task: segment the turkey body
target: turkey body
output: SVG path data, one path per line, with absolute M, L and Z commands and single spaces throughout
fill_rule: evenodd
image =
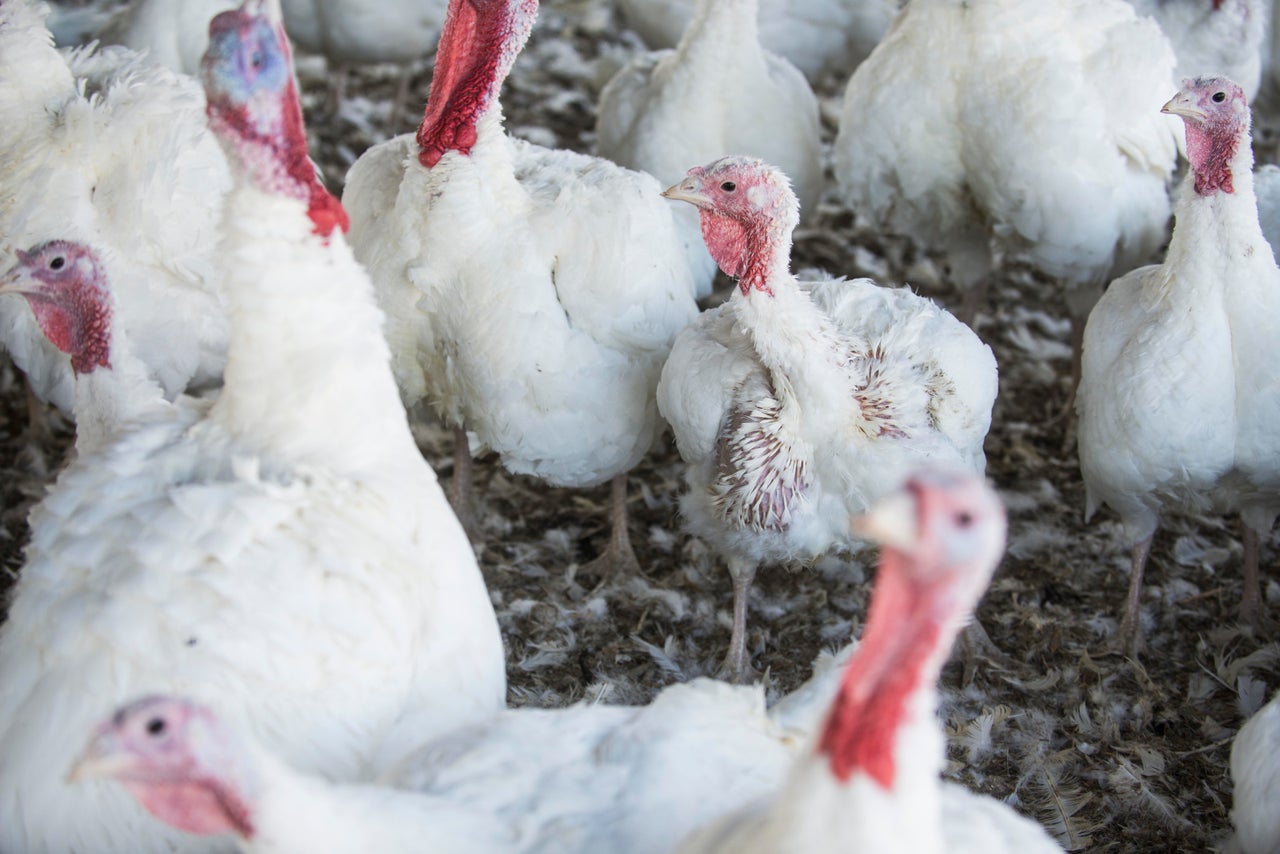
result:
M 1276 761 L 1280 753 L 1280 701 L 1273 698 L 1241 727 L 1232 745 L 1230 763 L 1232 781 L 1234 788 L 1232 818 L 1236 831 L 1233 849 L 1243 854 L 1264 854 L 1280 849 L 1280 818 L 1271 807 L 1280 796 L 1280 764 Z
M 805 283 L 793 292 L 777 288 L 772 302 L 738 293 L 721 307 L 705 312 L 678 340 L 663 376 L 659 401 L 674 430 L 681 454 L 690 464 L 681 511 L 692 533 L 768 563 L 816 557 L 837 543 L 852 544 L 846 520 L 892 488 L 925 460 L 984 470 L 983 444 L 997 387 L 994 357 L 972 332 L 926 298 L 864 280 Z M 802 366 L 776 363 L 774 340 L 804 356 Z
M 1140 14 L 1150 16 L 1158 22 L 1174 48 L 1178 61 L 1176 73 L 1179 78 L 1226 76 L 1240 83 L 1250 101 L 1257 95 L 1262 75 L 1262 48 L 1268 33 L 1269 23 L 1265 0 L 1129 0 Z
M 846 90 L 839 134 L 834 146 L 835 173 L 847 203 L 876 224 L 942 248 L 962 290 L 982 283 L 993 268 L 993 249 L 1019 255 L 1067 287 L 1069 308 L 1082 319 L 1109 277 L 1143 262 L 1164 240 L 1169 213 L 1166 183 L 1176 160 L 1176 126 L 1157 111 L 1173 85 L 1174 54 L 1157 26 L 1120 0 L 978 0 L 925 0 L 908 5 L 877 49 L 855 72 Z
M 465 425 L 513 471 L 567 486 L 592 486 L 630 468 L 648 451 L 662 426 L 652 397 L 661 367 L 675 334 L 696 315 L 692 282 L 655 180 L 603 160 L 507 139 L 496 115 L 482 119 L 477 141 L 467 157 L 448 152 L 430 171 L 419 164 L 413 135 L 405 135 L 371 149 L 352 167 L 344 199 L 352 214 L 352 242 L 378 287 L 397 379 L 406 404 L 427 398 L 449 425 Z

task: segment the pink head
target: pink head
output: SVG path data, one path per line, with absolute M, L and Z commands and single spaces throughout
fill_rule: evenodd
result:
M 785 267 L 791 244 L 791 235 L 799 221 L 799 204 L 784 174 L 756 158 L 729 155 L 706 166 L 691 168 L 684 180 L 663 192 L 666 198 L 689 202 L 699 209 L 702 232 L 709 253 L 726 274 L 739 279 L 739 286 L 745 296 L 753 289 L 772 294 L 769 278 L 781 265 Z
M 972 473 L 929 473 L 916 476 L 900 492 L 878 503 L 868 515 L 855 522 L 854 532 L 881 543 L 880 559 L 862 642 L 851 661 L 819 742 L 818 751 L 829 758 L 833 774 L 843 782 L 859 771 L 887 789 L 893 786 L 896 770 L 896 735 L 910 712 L 909 701 L 920 690 L 935 684 L 961 623 L 975 608 L 1003 554 L 1007 518 L 996 493 Z
M 1194 176 L 1195 191 L 1203 197 L 1218 192 L 1234 193 L 1234 185 L 1231 162 L 1236 155 L 1242 142 L 1248 142 L 1251 122 L 1250 110 L 1243 89 L 1229 78 L 1184 79 L 1181 90 L 1162 107 L 1162 112 L 1182 117 L 1186 128 L 1187 153 Z
M 420 147 L 419 160 L 427 169 L 435 166 L 446 152 L 454 151 L 468 155 L 477 138 L 477 124 L 496 101 L 502 85 L 530 34 L 538 9 L 538 0 L 451 0 L 437 51 L 433 75 L 424 116 L 416 137 Z
M 19 293 L 25 296 L 45 336 L 60 350 L 70 355 L 73 369 L 79 374 L 88 373 L 100 367 L 110 369 L 112 301 L 106 276 L 95 253 L 87 246 L 66 241 L 52 241 L 37 246 L 26 252 L 17 251 L 18 262 L 0 281 L 0 293 Z
M 165 823 L 190 833 L 206 835 L 234 833 L 247 840 L 254 834 L 252 811 L 237 783 L 239 774 L 236 746 L 212 711 L 188 701 L 164 696 L 146 697 L 120 708 L 111 719 L 99 725 L 87 747 L 68 774 L 71 781 L 99 778 L 113 779 L 129 790 L 147 810 Z
M 210 44 L 201 62 L 209 123 L 227 151 L 231 161 L 238 164 L 254 184 L 265 191 L 283 194 L 307 202 L 316 233 L 327 237 L 336 227 L 346 231 L 350 222 L 340 203 L 324 188 L 308 155 L 305 128 L 292 70 L 291 53 L 281 17 L 278 0 L 248 0 L 239 8 L 218 14 L 210 23 Z

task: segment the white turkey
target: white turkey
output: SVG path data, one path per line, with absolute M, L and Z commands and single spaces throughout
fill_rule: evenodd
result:
M 467 539 L 411 437 L 392 377 L 371 285 L 340 236 L 341 207 L 319 187 L 308 160 L 287 45 L 276 10 L 261 10 L 252 3 L 216 18 L 205 72 L 211 120 L 241 174 L 227 204 L 220 247 L 232 332 L 225 387 L 213 404 L 180 400 L 171 417 L 150 420 L 69 466 L 31 516 L 31 541 L 0 636 L 0 850 L 16 852 L 119 851 L 225 851 L 229 845 L 164 828 L 113 786 L 72 786 L 62 778 L 76 748 L 58 733 L 90 726 L 95 715 L 150 688 L 231 702 L 248 728 L 294 766 L 333 779 L 367 779 L 427 737 L 500 709 L 506 692 L 503 653 L 494 613 Z M 68 323 L 92 323 L 84 298 L 61 306 Z M 93 328 L 77 339 L 110 348 Z M 35 259 L 53 269 L 57 256 L 44 252 Z
M 27 299 L 36 320 L 47 339 L 68 356 L 75 377 L 73 409 L 76 416 L 76 453 L 88 455 L 111 444 L 119 435 L 150 421 L 174 417 L 174 408 L 165 398 L 163 390 L 133 353 L 127 339 L 104 260 L 89 247 L 57 239 L 32 247 L 30 251 L 17 250 L 17 263 L 0 281 L 0 293 L 20 293 Z
M 819 137 L 818 102 L 804 77 L 786 60 L 760 47 L 757 19 L 757 0 L 701 0 L 697 14 L 675 49 L 642 54 L 618 72 L 602 92 L 596 117 L 597 152 L 622 165 L 651 173 L 666 185 L 679 181 L 691 163 L 703 163 L 731 152 L 745 153 L 775 164 L 792 178 L 803 213 L 815 209 L 823 188 L 823 165 Z M 697 212 L 689 208 L 675 212 L 701 297 L 709 294 L 717 267 L 703 244 Z
M 1160 518 L 1168 508 L 1203 509 L 1214 501 L 1240 511 L 1244 524 L 1244 587 L 1240 616 L 1255 623 L 1263 617 L 1258 570 L 1259 537 L 1269 534 L 1280 503 L 1280 390 L 1273 377 L 1280 351 L 1273 320 L 1280 312 L 1280 271 L 1259 226 L 1252 183 L 1249 109 L 1242 88 L 1226 78 L 1188 79 L 1163 110 L 1184 119 L 1190 168 L 1177 204 L 1175 229 L 1163 264 L 1138 269 L 1113 282 L 1091 314 L 1085 331 L 1083 373 L 1078 401 L 1080 465 L 1087 491 L 1086 520 L 1104 503 L 1118 512 L 1132 550 L 1129 592 L 1117 639 L 1130 653 L 1141 647 L 1140 596 L 1144 566 Z
M 901 4 L 901 0 L 761 0 L 759 15 L 761 39 L 766 49 L 789 60 L 814 83 L 831 73 L 848 73 L 866 57 L 885 34 Z M 695 6 L 701 0 L 620 0 L 619 5 L 629 27 L 637 32 L 651 49 L 674 48 L 695 16 Z
M 953 281 L 965 295 L 965 314 L 971 317 L 980 305 L 997 255 L 1019 256 L 1065 286 L 1076 354 L 1085 317 L 1107 279 L 1146 261 L 1165 239 L 1170 205 L 1165 185 L 1176 163 L 1176 124 L 1157 112 L 1173 85 L 1174 54 L 1154 21 L 1139 17 L 1124 0 L 912 0 L 889 33 L 849 80 L 834 148 L 835 174 L 847 204 L 878 227 L 913 237 L 943 251 Z M 1079 359 L 1073 359 L 1073 387 Z
M 838 791 L 833 772 L 853 778 L 846 791 L 800 806 L 818 835 L 858 801 L 887 774 L 898 776 L 878 804 L 864 804 L 868 825 L 898 819 L 900 813 L 870 814 L 884 799 L 911 800 L 916 813 L 902 830 L 904 846 L 938 825 L 950 833 L 989 827 L 1020 834 L 1030 853 L 1049 849 L 1044 832 L 997 802 L 939 783 L 942 749 L 933 688 L 952 636 L 985 588 L 1003 544 L 1004 515 L 993 493 L 971 476 L 953 482 L 932 476 L 875 510 L 867 534 L 887 537 L 864 641 L 844 671 L 833 667 L 765 713 L 762 692 L 703 679 L 664 689 L 648 707 L 631 708 L 581 704 L 565 710 L 513 710 L 438 740 L 411 756 L 379 786 L 331 786 L 291 770 L 211 707 L 172 697 L 152 697 L 133 703 L 99 726 L 71 774 L 82 779 L 106 777 L 118 780 L 158 818 L 201 833 L 234 832 L 244 851 L 265 854 L 306 851 L 357 852 L 483 851 L 629 854 L 671 852 L 688 833 L 776 792 L 789 775 L 821 774 Z M 822 739 L 812 738 L 843 677 L 844 682 Z M 780 851 L 822 850 L 797 844 Z M 897 847 L 853 849 L 895 851 Z
M 680 849 L 683 854 L 765 854 L 871 852 L 878 854 L 1037 854 L 1061 851 L 1041 826 L 995 799 L 940 780 L 946 749 L 937 718 L 937 682 L 955 639 L 985 591 L 1003 553 L 1006 530 L 1005 513 L 995 492 L 974 475 L 931 473 L 910 479 L 904 492 L 882 502 L 856 526 L 881 544 L 881 556 L 860 645 L 811 751 L 797 762 L 779 793 L 702 831 Z
M 664 195 L 698 207 L 708 248 L 723 271 L 739 282 L 727 303 L 708 311 L 681 333 L 664 368 L 658 394 L 660 409 L 672 426 L 687 469 L 688 490 L 680 504 L 687 527 L 726 559 L 735 589 L 732 637 L 722 672 L 739 680 L 751 671 L 745 638 L 748 592 L 760 564 L 804 560 L 852 545 L 846 519 L 899 485 L 907 475 L 928 460 L 984 471 L 983 445 L 997 388 L 997 369 L 991 350 L 968 328 L 932 302 L 905 289 L 881 288 L 869 279 L 800 284 L 788 269 L 792 233 L 798 220 L 796 200 L 784 175 L 756 159 L 731 156 L 694 169 Z
M 419 130 L 370 148 L 348 174 L 344 198 L 352 217 L 351 241 L 358 259 L 368 268 L 387 318 L 386 333 L 401 394 L 408 407 L 426 398 L 456 435 L 453 501 L 464 521 L 471 518 L 470 459 L 465 431 L 473 431 L 482 445 L 498 453 L 505 468 L 562 486 L 584 487 L 613 480 L 613 536 L 602 560 L 608 565 L 634 564 L 624 510 L 626 472 L 648 451 L 662 427 L 653 396 L 659 373 L 676 333 L 696 315 L 693 282 L 671 217 L 654 179 L 603 160 L 510 139 L 504 134 L 498 92 L 534 22 L 537 0 L 453 0 L 440 44 L 425 114 Z
M 231 183 L 225 157 L 206 127 L 204 97 L 197 81 L 173 73 L 123 49 L 79 50 L 65 57 L 55 50 L 43 22 L 47 6 L 22 0 L 6 0 L 0 7 L 0 138 L 0 254 L 7 256 L 52 239 L 70 239 L 110 251 L 119 317 L 137 356 L 171 399 L 187 388 L 217 384 L 226 358 L 227 322 L 215 280 L 215 248 L 223 199 Z M 0 342 L 25 374 L 35 395 L 71 415 L 74 377 L 67 357 L 47 341 L 21 298 L 0 298 Z
M 1238 82 L 1250 100 L 1254 99 L 1260 86 L 1262 67 L 1262 52 L 1269 25 L 1266 5 L 1271 0 L 1129 0 L 1139 13 L 1154 18 L 1170 41 L 1178 60 L 1176 72 L 1179 77 L 1218 76 L 1228 77 Z
M 1245 723 L 1235 737 L 1231 748 L 1230 767 L 1233 789 L 1232 821 L 1235 828 L 1234 847 L 1226 850 L 1246 854 L 1273 854 L 1280 849 L 1280 812 L 1275 808 L 1280 801 L 1280 695 L 1277 695 Z

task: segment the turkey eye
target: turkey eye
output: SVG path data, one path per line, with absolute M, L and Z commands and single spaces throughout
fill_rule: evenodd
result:
M 149 735 L 158 736 L 163 734 L 166 730 L 166 722 L 161 718 L 153 718 L 147 723 L 146 730 Z
M 967 512 L 961 512 L 955 517 L 955 521 L 958 526 L 962 528 L 967 528 L 973 523 L 973 517 Z
M 734 192 L 736 188 L 736 184 L 731 181 L 725 181 L 720 185 L 722 190 L 726 192 Z
M 1212 96 L 1212 100 L 1216 103 L 1220 103 L 1225 101 L 1226 97 L 1225 92 L 1219 91 Z
M 61 270 L 65 265 L 65 259 L 61 256 L 56 256 L 50 260 L 49 264 L 50 270 Z
M 251 66 L 255 69 L 261 69 L 263 65 L 263 58 L 261 52 L 254 52 L 251 56 L 250 60 Z

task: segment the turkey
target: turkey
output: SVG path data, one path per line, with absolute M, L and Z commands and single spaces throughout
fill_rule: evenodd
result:
M 995 357 L 972 331 L 930 301 L 903 289 L 880 288 L 868 279 L 800 284 L 787 269 L 792 233 L 798 220 L 797 203 L 784 175 L 756 159 L 732 156 L 690 170 L 686 179 L 663 194 L 698 207 L 708 248 L 723 271 L 739 282 L 729 301 L 705 313 L 679 336 L 662 373 L 657 397 L 686 463 L 688 489 L 680 504 L 686 527 L 726 558 L 734 589 L 733 631 L 722 672 L 731 679 L 744 680 L 751 670 L 745 642 L 748 591 L 760 564 L 802 560 L 851 545 L 846 519 L 892 489 L 925 460 L 984 470 L 983 445 L 997 388 Z
M 1257 94 L 1261 82 L 1263 41 L 1269 27 L 1265 5 L 1271 0 L 1129 0 L 1139 13 L 1155 19 L 1173 46 L 1178 62 L 1176 72 L 1180 78 L 1203 76 L 1225 76 L 1237 81 L 1251 101 Z
M 789 62 L 759 47 L 756 0 L 702 0 L 698 12 L 676 49 L 640 55 L 618 72 L 601 94 L 596 123 L 597 152 L 622 165 L 648 172 L 668 185 L 680 179 L 690 163 L 702 163 L 736 150 L 777 164 L 794 181 L 802 213 L 815 209 L 823 188 L 818 102 L 804 77 Z M 702 241 L 696 210 L 686 209 L 675 212 L 701 298 L 710 293 L 716 268 Z
M 504 134 L 498 92 L 534 22 L 537 0 L 453 0 L 440 43 L 425 115 L 419 130 L 370 148 L 348 174 L 344 200 L 352 217 L 351 244 L 372 278 L 387 319 L 386 333 L 405 405 L 427 399 L 456 434 L 453 503 L 471 529 L 470 458 L 465 430 L 499 455 L 505 468 L 561 486 L 583 487 L 613 480 L 613 531 L 603 565 L 634 565 L 625 518 L 625 474 L 650 448 L 662 428 L 653 396 L 662 363 L 677 332 L 696 316 L 693 282 L 671 218 L 655 179 L 596 158 L 511 140 Z
M 1163 110 L 1184 119 L 1190 168 L 1177 204 L 1175 229 L 1163 264 L 1140 268 L 1113 282 L 1091 314 L 1085 333 L 1083 372 L 1078 403 L 1080 464 L 1086 487 L 1086 520 L 1104 503 L 1118 512 L 1132 549 L 1130 587 L 1117 641 L 1132 654 L 1141 647 L 1139 604 L 1144 566 L 1162 513 L 1173 508 L 1205 509 L 1212 499 L 1239 510 L 1244 523 L 1244 588 L 1240 616 L 1254 623 L 1263 617 L 1258 572 L 1259 537 L 1268 534 L 1280 505 L 1280 434 L 1280 395 L 1273 369 L 1280 352 L 1272 327 L 1280 306 L 1280 271 L 1260 229 L 1252 183 L 1249 109 L 1242 88 L 1224 77 L 1187 80 Z
M 55 50 L 43 22 L 48 7 L 23 0 L 5 0 L 0 6 L 0 113 L 6 117 L 0 132 L 0 254 L 12 258 L 14 252 L 54 239 L 72 239 L 110 252 L 119 318 L 130 339 L 133 352 L 172 399 L 186 389 L 217 385 L 226 359 L 227 322 L 215 278 L 215 247 L 223 200 L 231 181 L 225 157 L 206 127 L 204 98 L 197 81 L 179 76 L 121 48 L 76 51 L 65 57 Z M 73 407 L 73 374 L 68 357 L 47 341 L 22 299 L 0 297 L 0 343 L 26 375 L 34 395 L 71 415 Z
M 179 399 L 171 416 L 141 423 L 106 447 L 73 461 L 31 515 L 31 540 L 0 638 L 0 850 L 17 852 L 118 851 L 140 852 L 226 851 L 229 843 L 189 836 L 156 824 L 123 793 L 103 784 L 71 786 L 62 778 L 76 748 L 60 732 L 87 728 L 100 711 L 157 688 L 235 704 L 247 728 L 293 766 L 331 779 L 367 779 L 426 738 L 500 709 L 506 692 L 503 654 L 496 619 L 468 541 L 411 436 L 391 374 L 371 285 L 341 237 L 341 207 L 318 184 L 305 153 L 305 136 L 278 10 L 251 3 L 215 18 L 205 72 L 211 122 L 241 174 L 226 206 L 220 252 L 232 331 L 225 386 L 215 403 Z M 100 347 L 115 344 L 91 328 L 70 337 Z M 92 322 L 95 312 L 67 312 L 70 322 Z M 110 359 L 87 374 L 116 369 Z
M 1232 820 L 1236 830 L 1233 850 L 1242 854 L 1272 854 L 1280 849 L 1280 813 L 1274 807 L 1280 800 L 1280 695 L 1277 695 L 1245 723 L 1237 734 L 1231 748 L 1230 769 L 1234 792 L 1233 797 Z
M 705 828 L 679 850 L 684 854 L 786 854 L 798 852 L 874 852 L 878 854 L 930 854 L 946 852 L 1033 854 L 1062 851 L 1040 826 L 1000 801 L 939 780 L 946 752 L 937 717 L 937 683 L 955 637 L 985 591 L 1004 551 L 1006 516 L 995 492 L 974 475 L 931 472 L 910 479 L 904 492 L 883 501 L 857 525 L 862 533 L 881 542 L 881 555 L 861 642 L 812 750 L 798 761 L 777 796 Z
M 1176 126 L 1157 112 L 1173 85 L 1173 51 L 1153 20 L 1138 17 L 1125 0 L 912 0 L 889 33 L 848 82 L 834 150 L 835 174 L 846 203 L 879 227 L 913 237 L 942 250 L 953 279 L 964 295 L 964 314 L 971 318 L 981 305 L 996 254 L 1015 254 L 1064 286 L 1073 323 L 1073 381 L 1078 378 L 1078 343 L 1084 319 L 1108 278 L 1147 260 L 1165 238 L 1170 209 L 1166 183 L 1177 161 Z
M 104 262 L 91 248 L 57 239 L 31 248 L 30 252 L 17 251 L 18 262 L 0 281 L 0 293 L 19 293 L 25 296 L 44 335 L 62 352 L 67 353 L 75 376 L 73 408 L 76 416 L 76 450 L 79 455 L 90 454 L 110 444 L 119 435 L 152 420 L 173 418 L 174 410 L 158 384 L 128 346 Z
M 994 494 L 975 477 L 932 474 L 919 477 L 863 520 L 866 535 L 885 541 L 864 639 L 846 666 L 820 668 L 810 682 L 765 713 L 762 690 L 702 679 L 666 688 L 646 707 L 613 707 L 583 703 L 563 710 L 515 709 L 427 744 L 384 778 L 382 786 L 331 786 L 295 773 L 209 705 L 158 695 L 134 702 L 100 725 L 72 770 L 72 777 L 118 779 L 158 818 L 202 833 L 235 832 L 243 850 L 257 854 L 322 850 L 398 852 L 485 850 L 532 852 L 670 852 L 690 833 L 775 794 L 788 778 L 834 788 L 831 772 L 853 779 L 840 807 L 861 808 L 870 828 L 877 807 L 892 803 L 894 819 L 914 808 L 918 836 L 904 839 L 901 846 L 852 848 L 871 851 L 910 850 L 940 823 L 947 832 L 1004 830 L 1036 851 L 1049 850 L 1044 832 L 999 803 L 938 781 L 943 754 L 933 689 L 954 633 L 985 588 L 1003 546 L 1004 514 Z M 835 817 L 834 792 L 807 807 L 808 825 L 821 834 Z M 942 820 L 922 806 L 931 799 L 941 800 Z M 795 844 L 779 851 L 824 850 Z M 714 850 L 767 850 L 748 845 Z M 897 739 L 880 737 L 898 725 Z
M 790 61 L 814 83 L 831 73 L 848 73 L 868 55 L 884 35 L 901 5 L 901 0 L 761 0 L 759 16 L 761 38 L 766 49 Z M 701 0 L 620 0 L 619 5 L 629 27 L 636 31 L 651 49 L 674 48 L 695 16 L 695 6 Z

